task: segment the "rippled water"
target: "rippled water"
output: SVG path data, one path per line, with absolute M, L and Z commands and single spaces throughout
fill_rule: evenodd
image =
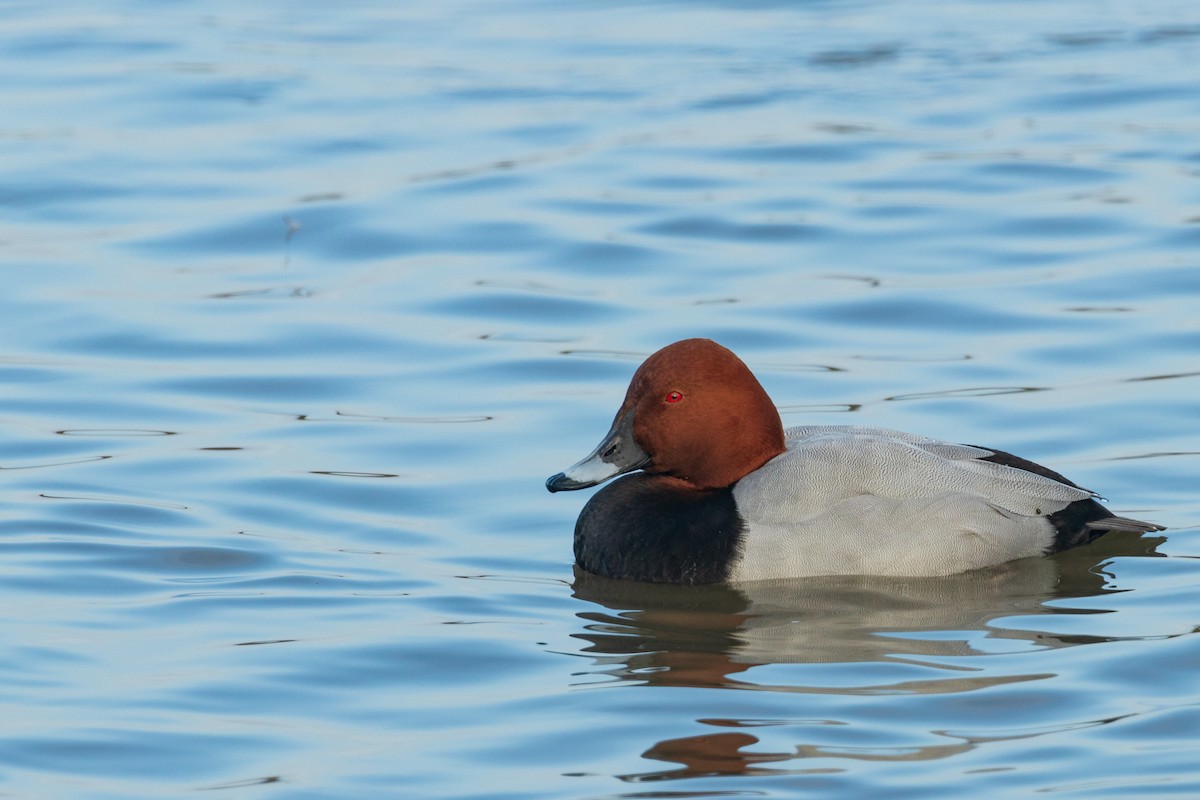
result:
M 637 3 L 456 2 L 329 4 L 5 3 L 0 31 L 0 261 L 5 279 L 0 350 L 0 796 L 27 798 L 174 796 L 504 798 L 797 797 L 1194 797 L 1200 794 L 1200 556 L 1196 473 L 1200 447 L 1200 11 L 1189 2 Z M 587 493 L 548 496 L 541 481 L 586 453 L 605 430 L 638 361 L 665 342 L 706 334 L 740 352 L 793 424 L 845 422 L 893 427 L 1011 450 L 1052 465 L 1107 496 L 1115 510 L 1172 526 L 1162 537 L 1115 537 L 1064 555 L 936 581 L 840 579 L 700 590 L 615 584 L 572 574 L 571 527 Z

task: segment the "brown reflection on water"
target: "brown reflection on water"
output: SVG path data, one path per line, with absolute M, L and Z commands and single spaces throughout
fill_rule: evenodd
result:
M 759 743 L 758 737 L 743 733 L 722 732 L 662 741 L 642 754 L 644 758 L 681 765 L 681 769 L 662 770 L 623 776 L 624 780 L 638 782 L 684 778 L 711 777 L 726 775 L 769 775 L 792 771 L 767 768 L 760 765 L 789 761 L 796 756 L 792 753 L 750 753 L 744 749 Z
M 795 775 L 835 774 L 845 770 L 829 767 L 785 768 L 765 766 L 804 759 L 826 759 L 833 757 L 865 761 L 928 761 L 960 754 L 971 749 L 973 744 L 965 742 L 917 747 L 863 748 L 798 745 L 794 752 L 752 752 L 747 749 L 760 744 L 760 739 L 750 734 L 722 732 L 662 741 L 643 753 L 644 758 L 681 765 L 677 768 L 650 771 L 620 776 L 623 781 L 642 782 L 736 775 L 753 776 L 790 774 Z

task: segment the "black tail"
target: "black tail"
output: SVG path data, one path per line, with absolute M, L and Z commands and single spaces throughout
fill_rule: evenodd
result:
M 1047 516 L 1055 531 L 1055 538 L 1049 552 L 1057 552 L 1089 543 L 1109 531 L 1123 531 L 1137 533 L 1163 531 L 1165 527 L 1152 523 L 1116 516 L 1094 499 L 1089 498 L 1072 502 L 1062 509 Z M 983 460 L 1027 471 L 1075 488 L 1082 488 L 1059 473 L 1044 466 L 1012 454 L 990 448 L 980 448 L 990 451 L 991 455 L 981 458 Z

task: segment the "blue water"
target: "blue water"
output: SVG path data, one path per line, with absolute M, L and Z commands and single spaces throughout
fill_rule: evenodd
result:
M 520 0 L 350 4 L 114 1 L 0 6 L 0 202 L 0 797 L 448 798 L 947 797 L 1191 798 L 1200 795 L 1200 491 L 1200 11 L 1192 0 L 1096 3 L 1091 1 L 572 3 Z M 670 340 L 710 335 L 743 355 L 780 406 L 786 424 L 873 424 L 1007 449 L 1049 464 L 1106 496 L 1116 511 L 1172 526 L 1163 536 L 1115 537 L 1064 555 L 941 580 L 817 580 L 736 588 L 631 587 L 572 575 L 571 528 L 587 493 L 549 496 L 541 484 L 599 441 L 639 360 Z

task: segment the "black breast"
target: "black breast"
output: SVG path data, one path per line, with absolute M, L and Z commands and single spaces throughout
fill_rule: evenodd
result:
M 711 490 L 688 489 L 659 476 L 636 473 L 618 479 L 597 493 L 583 508 L 575 528 L 574 547 L 577 564 L 587 572 L 609 578 L 680 584 L 706 584 L 726 581 L 738 552 L 744 526 L 736 507 L 731 488 Z

